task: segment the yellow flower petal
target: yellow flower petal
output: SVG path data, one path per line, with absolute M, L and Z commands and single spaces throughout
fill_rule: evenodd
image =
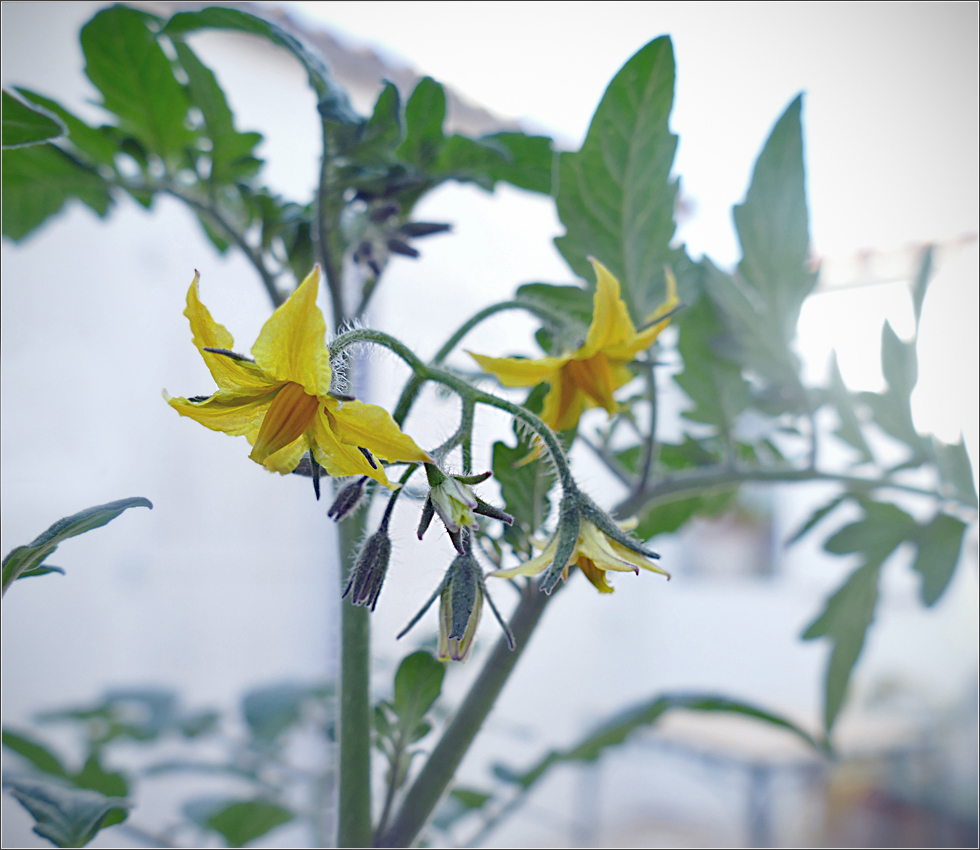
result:
M 309 395 L 298 383 L 287 383 L 279 391 L 264 418 L 250 455 L 251 459 L 259 463 L 265 463 L 266 459 L 298 440 L 312 424 L 313 420 L 317 413 L 320 403 L 316 396 Z
M 322 314 L 316 304 L 319 285 L 319 267 L 315 266 L 313 270 L 284 304 L 279 307 L 265 324 L 252 348 L 252 353 L 259 367 L 278 381 L 298 383 L 309 395 L 325 397 L 329 394 L 331 378 L 329 352 L 325 345 L 326 325 Z
M 609 347 L 619 345 L 635 337 L 635 330 L 625 304 L 620 297 L 620 285 L 616 278 L 597 260 L 590 258 L 597 276 L 597 286 L 594 298 L 593 317 L 585 344 L 576 354 L 576 359 L 588 359 L 598 352 Z
M 195 276 L 187 294 L 187 304 L 184 314 L 189 320 L 193 336 L 193 342 L 200 352 L 218 387 L 225 389 L 257 389 L 272 384 L 256 365 L 204 350 L 206 348 L 216 348 L 231 351 L 234 345 L 233 337 L 225 327 L 214 321 L 210 313 L 200 300 L 199 293 L 199 284 L 200 274 L 195 271 Z
M 612 393 L 615 388 L 613 374 L 608 360 L 604 354 L 600 352 L 587 360 L 573 359 L 564 367 L 563 372 L 567 373 L 569 380 L 577 386 L 592 402 L 596 406 L 601 406 L 611 414 L 615 413 L 619 407 L 618 403 L 613 399 Z
M 519 575 L 532 576 L 541 573 L 553 562 L 557 547 L 557 541 L 552 541 L 538 556 L 534 557 L 514 568 L 493 571 L 489 575 L 505 578 L 511 578 Z
M 670 322 L 669 318 L 658 322 L 658 317 L 666 315 L 678 307 L 680 303 L 677 291 L 676 278 L 668 265 L 665 269 L 667 292 L 665 300 L 658 308 L 645 319 L 644 324 L 648 326 L 635 335 L 633 339 L 619 346 L 610 348 L 606 353 L 611 359 L 626 361 L 632 359 L 636 353 L 649 347 Z
M 376 461 L 376 467 L 372 466 L 357 446 L 344 444 L 337 437 L 335 430 L 335 423 L 326 409 L 321 406 L 308 432 L 308 439 L 315 458 L 327 474 L 332 476 L 365 475 L 392 489 L 396 486 L 389 481 L 381 464 Z
M 535 386 L 543 381 L 552 381 L 555 374 L 571 357 L 548 357 L 534 360 L 515 358 L 494 358 L 469 352 L 485 372 L 494 373 L 503 386 L 520 387 Z
M 345 444 L 366 449 L 376 456 L 390 462 L 432 462 L 432 458 L 416 444 L 412 438 L 400 430 L 388 412 L 381 407 L 359 401 L 349 401 L 339 402 L 331 398 L 327 400 L 326 407 L 336 439 Z
M 551 384 L 551 388 L 545 397 L 541 416 L 542 420 L 552 428 L 558 431 L 566 430 L 575 426 L 584 408 L 586 398 L 575 383 L 570 372 L 563 368 Z
M 303 435 L 267 457 L 261 462 L 264 467 L 271 471 L 286 475 L 296 469 L 309 447 L 307 436 Z
M 246 394 L 236 390 L 219 390 L 205 401 L 193 402 L 185 398 L 167 398 L 168 403 L 182 415 L 187 416 L 212 430 L 219 431 L 235 436 L 245 435 L 253 444 L 259 432 L 262 422 L 280 387 L 274 386 L 271 391 L 258 391 L 252 394 Z
M 620 551 L 623 547 L 613 548 L 616 544 L 608 538 L 594 525 L 587 520 L 583 521 L 577 548 L 580 557 L 588 558 L 599 570 L 607 570 L 629 572 L 638 572 L 635 562 L 622 556 Z
M 605 571 L 597 568 L 594 563 L 587 558 L 581 557 L 578 560 L 577 565 L 592 584 L 602 593 L 610 593 L 614 592 L 614 588 L 608 584 L 605 575 Z

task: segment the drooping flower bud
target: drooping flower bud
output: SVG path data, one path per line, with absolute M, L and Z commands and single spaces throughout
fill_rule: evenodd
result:
M 472 476 L 459 476 L 447 475 L 433 464 L 426 464 L 425 468 L 431 489 L 425 504 L 417 536 L 422 539 L 435 511 L 443 522 L 456 549 L 460 554 L 464 553 L 461 536 L 463 528 L 477 529 L 476 513 L 501 521 L 508 525 L 514 524 L 512 516 L 484 502 L 476 496 L 470 485 L 482 482 L 491 476 L 490 472 Z
M 463 550 L 451 563 L 440 585 L 429 600 L 397 637 L 401 638 L 418 622 L 436 599 L 440 597 L 438 660 L 465 661 L 470 654 L 485 598 L 504 632 L 509 646 L 513 651 L 515 645 L 512 633 L 496 608 L 487 591 L 481 567 L 472 553 L 469 532 L 461 531 L 461 543 Z
M 458 555 L 450 566 L 440 600 L 438 660 L 466 661 L 471 651 L 475 634 L 482 612 L 483 597 L 482 570 L 471 555 Z
M 367 606 L 372 612 L 376 605 L 389 563 L 391 550 L 391 543 L 385 523 L 375 534 L 368 538 L 361 550 L 350 573 L 342 598 L 350 595 L 352 604 Z
M 346 485 L 340 490 L 326 516 L 338 523 L 356 509 L 363 494 L 367 476 L 361 476 L 353 482 Z

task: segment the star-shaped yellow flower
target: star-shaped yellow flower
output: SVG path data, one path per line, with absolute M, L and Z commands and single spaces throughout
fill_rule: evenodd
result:
M 393 488 L 376 456 L 390 462 L 431 462 L 431 457 L 402 432 L 384 408 L 362 402 L 337 398 L 330 394 L 332 374 L 325 338 L 326 324 L 316 301 L 319 283 L 318 265 L 282 306 L 267 320 L 251 350 L 254 360 L 232 352 L 233 338 L 226 328 L 215 322 L 199 298 L 197 273 L 189 289 L 185 314 L 190 322 L 194 342 L 219 387 L 213 395 L 203 398 L 166 398 L 176 410 L 211 429 L 247 438 L 253 448 L 249 458 L 283 475 L 292 472 L 308 449 L 327 474 L 336 476 L 365 475 Z
M 568 563 L 578 566 L 593 585 L 602 593 L 612 593 L 614 588 L 606 582 L 605 571 L 630 572 L 638 573 L 641 568 L 670 577 L 669 573 L 658 567 L 647 558 L 612 539 L 591 522 L 583 518 L 580 526 L 578 540 Z M 555 558 L 558 543 L 557 536 L 539 554 L 515 568 L 494 571 L 489 575 L 509 578 L 519 575 L 532 576 L 542 573 L 551 566 Z M 618 524 L 624 531 L 636 526 L 636 519 Z M 568 570 L 567 565 L 561 576 L 567 580 Z
M 637 331 L 620 296 L 620 283 L 598 260 L 590 258 L 597 276 L 593 315 L 585 343 L 577 350 L 560 356 L 537 359 L 496 358 L 470 353 L 485 371 L 494 373 L 504 386 L 529 387 L 544 381 L 551 385 L 540 418 L 557 431 L 574 428 L 584 408 L 600 406 L 612 415 L 619 409 L 612 393 L 630 381 L 633 375 L 625 364 L 632 360 L 638 352 L 650 346 L 669 322 L 669 318 L 662 319 L 679 305 L 674 275 L 667 269 L 667 300 L 648 318 L 646 327 Z

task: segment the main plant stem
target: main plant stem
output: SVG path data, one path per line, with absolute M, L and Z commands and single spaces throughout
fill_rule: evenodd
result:
M 370 754 L 371 714 L 369 683 L 369 612 L 366 607 L 351 605 L 341 601 L 341 663 L 339 689 L 338 739 L 339 743 L 339 786 L 337 847 L 365 847 L 371 844 Z M 353 565 L 365 527 L 367 511 L 361 509 L 338 526 L 338 540 L 342 566 L 340 578 L 342 588 Z

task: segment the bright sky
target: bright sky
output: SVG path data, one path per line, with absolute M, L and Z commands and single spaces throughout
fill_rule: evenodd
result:
M 729 208 L 743 198 L 755 159 L 774 121 L 797 92 L 805 91 L 804 125 L 813 246 L 816 255 L 838 257 L 868 248 L 885 250 L 911 242 L 949 239 L 978 229 L 977 5 L 964 3 L 901 4 L 645 3 L 561 3 L 299 2 L 286 5 L 321 22 L 353 46 L 372 46 L 384 59 L 431 75 L 488 109 L 577 147 L 608 81 L 631 54 L 658 34 L 672 35 L 677 65 L 675 104 L 670 126 L 681 137 L 675 167 L 695 211 L 679 232 L 694 257 L 705 252 L 724 265 L 739 259 Z M 975 243 L 938 275 L 925 311 L 920 346 L 923 363 L 915 410 L 920 427 L 955 441 L 963 428 L 976 448 L 977 392 L 977 256 Z M 913 333 L 910 305 L 902 285 L 811 298 L 801 322 L 799 347 L 813 370 L 821 373 L 831 348 L 837 348 L 845 377 L 854 389 L 880 388 L 878 357 L 879 328 L 886 318 L 906 337 Z

